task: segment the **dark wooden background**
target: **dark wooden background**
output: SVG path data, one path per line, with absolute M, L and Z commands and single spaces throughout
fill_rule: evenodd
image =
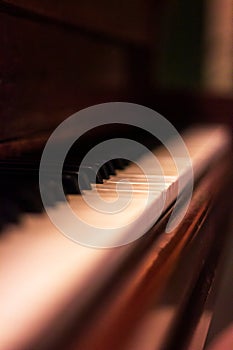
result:
M 193 78 L 193 86 L 185 82 L 191 79 L 184 77 L 182 87 L 161 84 L 161 73 L 166 67 L 164 53 L 169 52 L 171 61 L 179 56 L 174 48 L 164 49 L 167 34 L 166 27 L 173 29 L 169 20 L 172 14 L 179 4 L 178 0 L 168 1 L 137 0 L 133 1 L 75 1 L 6 0 L 0 2 L 0 97 L 1 119 L 0 138 L 1 142 L 0 151 L 1 156 L 9 155 L 33 148 L 42 143 L 53 129 L 63 120 L 73 113 L 83 108 L 97 103 L 113 101 L 127 101 L 139 103 L 149 106 L 161 113 L 179 128 L 196 121 L 223 121 L 231 124 L 232 98 L 228 96 L 213 96 L 201 90 L 199 82 L 200 78 L 198 64 L 201 60 L 201 48 L 200 43 L 202 24 L 197 18 L 202 15 L 202 8 L 199 6 L 192 21 L 192 39 L 187 41 L 189 48 L 188 64 L 195 70 L 196 74 Z M 200 56 L 195 59 L 191 59 L 195 53 Z M 183 30 L 189 21 L 185 21 Z

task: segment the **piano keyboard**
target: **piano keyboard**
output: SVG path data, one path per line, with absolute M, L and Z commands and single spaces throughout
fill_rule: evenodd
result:
M 75 297 L 79 302 L 75 310 L 76 314 L 81 314 L 84 309 L 107 282 L 117 269 L 141 241 L 134 240 L 130 244 L 104 249 L 97 249 L 80 245 L 66 238 L 51 222 L 45 212 L 42 213 L 25 213 L 18 224 L 10 224 L 1 232 L 0 247 L 0 308 L 1 312 L 0 323 L 0 348 L 5 350 L 26 349 L 44 334 L 49 327 L 59 315 L 69 307 L 70 301 Z M 131 164 L 123 169 L 118 171 L 100 184 L 91 184 L 91 189 L 83 191 L 82 195 L 68 194 L 67 198 L 72 209 L 82 220 L 97 228 L 118 228 L 119 242 L 124 242 L 125 235 L 129 235 L 129 229 L 134 231 L 134 237 L 139 237 L 142 233 L 146 233 L 155 222 L 158 216 L 164 213 L 176 199 L 178 191 L 178 176 L 184 176 L 187 171 L 187 162 L 180 159 L 182 166 L 182 174 L 178 174 L 175 164 L 164 147 L 156 148 L 154 153 L 161 165 L 165 176 L 155 173 L 155 169 L 148 167 L 150 160 L 146 154 L 137 163 L 143 167 L 145 163 L 150 170 L 146 179 L 137 165 Z M 191 157 L 195 181 L 202 176 L 205 171 L 219 160 L 224 155 L 230 144 L 230 138 L 228 132 L 220 126 L 195 128 L 186 132 L 183 136 Z M 113 215 L 107 215 L 90 207 L 88 203 L 94 204 L 99 201 L 99 196 L 107 203 L 113 203 L 119 195 L 118 205 L 125 205 L 127 198 L 131 199 L 130 203 L 123 209 Z M 63 203 L 57 203 L 51 210 L 62 212 Z M 156 209 L 160 207 L 163 197 L 166 204 L 161 213 Z M 176 148 L 176 141 L 172 140 L 172 147 Z M 148 202 L 148 188 L 150 189 L 151 196 Z M 125 178 L 128 182 L 121 182 Z M 84 237 L 86 232 L 81 232 Z

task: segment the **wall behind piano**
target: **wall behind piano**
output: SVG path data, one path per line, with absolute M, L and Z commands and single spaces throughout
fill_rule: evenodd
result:
M 67 0 L 69 1 L 10 0 L 0 1 L 0 46 L 2 51 L 0 64 L 1 78 L 0 88 L 1 120 L 0 138 L 3 143 L 24 138 L 33 139 L 42 133 L 47 134 L 66 117 L 80 109 L 96 103 L 119 100 L 141 103 L 152 107 L 167 117 L 178 127 L 199 119 L 211 119 L 212 112 L 208 98 L 217 105 L 221 104 L 221 120 L 230 121 L 229 112 L 232 105 L 232 97 L 226 96 L 214 97 L 201 93 L 201 69 L 204 8 L 199 1 L 192 1 L 192 6 L 188 9 L 183 0 L 165 1 L 140 0 L 130 1 L 111 1 L 103 0 L 96 2 Z M 190 33 L 195 40 L 188 41 L 188 35 L 180 37 L 179 28 Z M 21 142 L 20 147 L 24 148 L 27 142 Z M 181 27 L 176 25 L 183 18 Z M 187 43 L 189 47 L 187 51 L 183 49 Z M 219 119 L 215 109 L 215 119 Z M 186 44 L 182 41 L 186 36 Z M 193 71 L 188 75 L 189 68 Z M 181 52 L 188 52 L 186 56 Z M 196 58 L 192 58 L 195 52 Z
M 0 136 L 2 140 L 12 138 L 17 138 L 36 131 L 49 130 L 72 113 L 86 106 L 102 101 L 124 98 L 133 88 L 130 84 L 129 56 L 127 47 L 123 41 L 119 43 L 97 35 L 96 32 L 90 33 L 83 32 L 78 28 L 56 21 L 22 11 L 13 7 L 7 7 L 6 12 L 0 14 L 1 31 L 2 35 L 0 45 L 3 51 L 1 66 L 2 76 L 1 86 L 4 106 L 1 118 L 6 121 L 2 124 Z

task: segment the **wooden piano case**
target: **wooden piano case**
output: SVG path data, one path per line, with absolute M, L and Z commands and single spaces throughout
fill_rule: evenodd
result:
M 150 106 L 165 116 L 180 130 L 196 121 L 213 121 L 212 114 L 221 105 L 222 116 L 214 115 L 214 120 L 231 124 L 232 97 L 218 98 L 192 92 L 164 90 L 151 81 L 153 65 L 159 55 L 158 45 L 163 21 L 160 14 L 165 14 L 170 9 L 168 2 L 136 1 L 51 1 L 6 0 L 0 2 L 0 45 L 1 49 L 0 68 L 1 73 L 0 88 L 1 119 L 0 138 L 0 160 L 24 160 L 27 156 L 39 158 L 46 140 L 57 125 L 71 114 L 83 108 L 99 103 L 113 101 L 128 101 Z M 189 210 L 177 229 L 168 235 L 164 231 L 171 209 L 167 211 L 148 233 L 136 243 L 134 249 L 80 314 L 75 312 L 78 301 L 74 294 L 60 314 L 45 330 L 39 331 L 32 342 L 16 349 L 132 349 L 136 350 L 165 349 L 185 349 L 198 350 L 204 347 L 213 312 L 216 291 L 218 287 L 216 273 L 220 257 L 224 255 L 224 245 L 229 229 L 228 225 L 231 202 L 230 192 L 232 177 L 232 172 L 228 154 L 217 164 L 213 164 L 195 184 L 195 189 Z M 87 139 L 81 144 L 84 148 L 91 141 Z M 100 137 L 93 132 L 90 138 Z M 217 108 L 212 109 L 213 100 Z

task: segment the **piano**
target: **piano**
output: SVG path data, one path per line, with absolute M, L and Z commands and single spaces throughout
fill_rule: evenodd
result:
M 231 241 L 231 187 L 232 179 L 230 109 L 232 98 L 220 100 L 225 107 L 221 120 L 216 117 L 213 124 L 208 113 L 209 99 L 189 94 L 154 90 L 150 83 L 150 62 L 154 58 L 155 42 L 160 29 L 151 26 L 159 11 L 165 11 L 169 5 L 137 0 L 133 8 L 129 3 L 113 1 L 111 6 L 106 0 L 94 5 L 89 2 L 46 2 L 19 0 L 0 1 L 2 63 L 1 87 L 3 106 L 0 151 L 1 202 L 0 209 L 0 311 L 0 350 L 53 349 L 101 350 L 106 349 L 138 350 L 167 349 L 211 349 L 211 342 L 229 321 L 230 298 L 225 309 L 226 317 L 218 325 L 219 294 L 223 288 L 222 277 L 229 268 L 225 263 L 229 256 L 228 246 Z M 50 212 L 66 220 L 62 215 L 66 203 L 58 194 L 52 177 L 48 185 L 49 208 L 44 209 L 39 188 L 39 170 L 43 150 L 54 129 L 70 115 L 84 108 L 109 101 L 126 101 L 151 107 L 163 114 L 177 127 L 189 152 L 191 163 L 180 158 L 179 172 L 174 160 L 165 147 L 144 130 L 115 123 L 90 130 L 73 145 L 64 163 L 62 177 L 65 196 L 73 213 L 96 229 L 111 229 L 117 227 L 119 242 L 108 238 L 102 244 L 86 242 L 87 232 L 80 232 L 81 241 L 75 241 L 59 230 L 50 219 Z M 134 140 L 150 150 L 139 155 L 136 163 L 119 157 L 106 161 L 93 159 L 92 163 L 82 166 L 82 158 L 98 144 L 118 137 Z M 117 199 L 125 205 L 121 211 L 108 216 L 90 206 L 97 202 L 100 198 L 110 206 Z M 187 207 L 187 188 L 192 180 L 189 176 L 183 187 L 179 187 L 180 182 L 189 172 L 193 171 L 193 191 Z M 175 138 L 167 141 L 170 149 L 179 155 L 179 141 Z M 168 230 L 168 224 L 174 212 L 177 223 Z M 153 160 L 156 156 L 161 168 L 155 170 Z M 90 173 L 95 175 L 95 181 L 89 181 Z M 142 170 L 145 165 L 149 173 L 143 174 Z M 165 101 L 171 97 L 171 106 Z M 185 109 L 181 108 L 185 97 Z M 162 198 L 164 204 L 160 212 Z

